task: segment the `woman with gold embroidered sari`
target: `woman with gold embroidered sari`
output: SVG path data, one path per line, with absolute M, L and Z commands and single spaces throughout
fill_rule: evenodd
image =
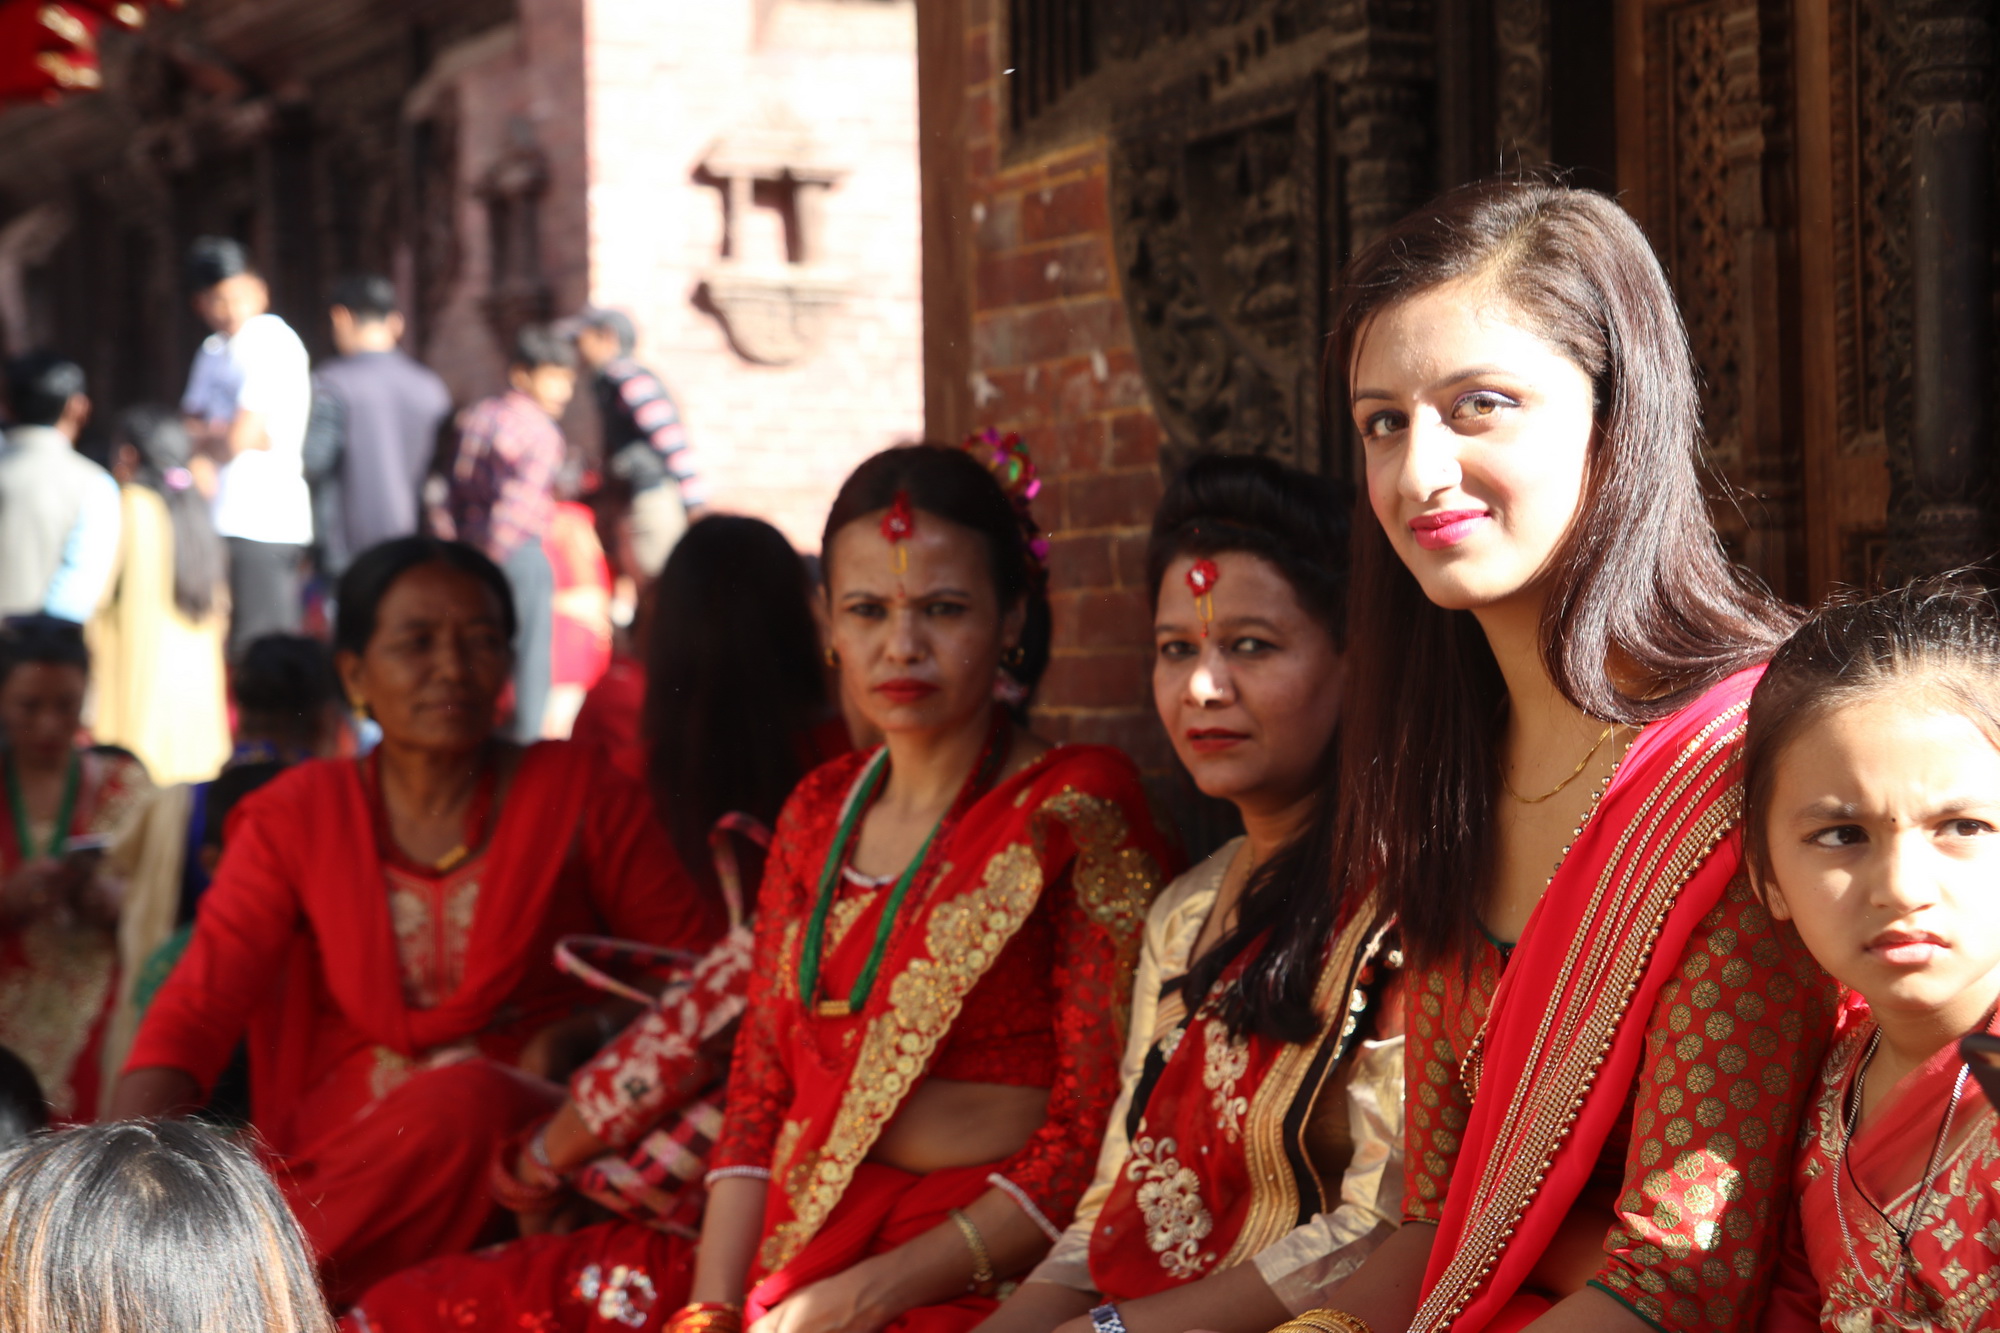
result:
M 1343 282 L 1328 384 L 1361 436 L 1369 501 L 1357 550 L 1342 774 L 1342 883 L 1374 883 L 1396 909 L 1409 954 L 1405 1225 L 1296 1327 L 1324 1331 L 1753 1330 L 1769 1289 L 1789 1192 L 1783 1164 L 1832 1019 L 1831 990 L 1790 929 L 1775 921 L 1742 875 L 1736 764 L 1749 692 L 1792 616 L 1729 566 L 1706 512 L 1696 466 L 1704 444 L 1695 371 L 1668 282 L 1639 228 L 1609 199 L 1584 191 L 1514 180 L 1455 190 L 1402 222 L 1353 260 Z
M 1234 805 L 1246 831 L 1172 884 L 1153 905 L 1135 987 L 1122 1084 L 1093 1181 L 1064 1237 L 980 1333 L 1090 1333 L 1093 1325 L 1139 1333 L 1256 1333 L 1313 1304 L 1320 1288 L 1349 1274 L 1400 1221 L 1402 1042 L 1385 918 L 1371 903 L 1337 903 L 1329 893 L 1351 492 L 1266 458 L 1214 457 L 1197 460 L 1171 485 L 1155 516 L 1147 567 L 1155 598 L 1154 701 L 1179 757 L 1202 792 Z
M 1059 1233 L 1083 1191 L 1117 1084 L 1126 1002 L 1143 919 L 1169 862 L 1129 759 L 1103 746 L 1049 746 L 1018 727 L 1005 701 L 1021 702 L 1048 660 L 1048 608 L 1026 504 L 1035 483 L 1017 441 L 989 439 L 970 453 L 931 445 L 890 450 L 863 463 L 837 496 L 824 535 L 832 655 L 849 701 L 886 735 L 885 746 L 823 766 L 804 781 L 782 813 L 762 886 L 752 989 L 732 1068 L 725 1130 L 717 1146 L 690 1303 L 669 1324 L 681 1333 L 750 1327 L 761 1333 L 952 1332 L 971 1328 L 994 1308 L 993 1285 L 1023 1272 Z M 1014 479 L 1017 507 L 981 461 Z

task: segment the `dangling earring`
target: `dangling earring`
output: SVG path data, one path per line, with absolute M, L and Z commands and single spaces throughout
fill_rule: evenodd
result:
M 361 721 L 367 720 L 369 716 L 367 704 L 358 694 L 350 697 L 350 705 L 351 711 L 356 720 Z
M 1007 648 L 1003 653 L 1001 661 L 1004 665 L 1011 668 L 1019 668 L 1025 663 L 1025 649 L 1018 643 Z
M 825 662 L 827 666 L 837 668 L 842 664 L 836 648 L 828 644 L 824 653 Z

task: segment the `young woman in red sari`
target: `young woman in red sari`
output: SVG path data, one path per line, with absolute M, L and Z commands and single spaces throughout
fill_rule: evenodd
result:
M 1066 1223 L 1084 1187 L 1117 1087 L 1127 999 L 1146 909 L 1170 866 L 1130 760 L 1102 746 L 1050 746 L 1023 730 L 995 693 L 1022 699 L 1048 661 L 1048 610 L 1032 528 L 982 463 L 963 450 L 915 445 L 868 459 L 843 485 L 824 530 L 832 650 L 849 700 L 888 737 L 885 746 L 827 765 L 805 779 L 782 815 L 761 892 L 755 963 L 689 1305 L 671 1320 L 677 1333 L 750 1327 L 757 1333 L 949 1333 L 970 1328 L 994 1309 L 993 1284 L 1024 1272 Z M 1015 441 L 978 446 L 1027 499 L 1034 482 Z
M 117 996 L 117 899 L 100 872 L 103 848 L 153 787 L 141 763 L 126 755 L 77 745 L 91 662 L 80 625 L 43 616 L 23 616 L 0 626 L 0 770 L 7 800 L 0 807 L 0 1045 L 12 1049 L 35 1071 L 56 1117 L 85 1123 L 94 1117 L 99 1105 L 101 1043 Z
M 1959 1040 L 2000 1025 L 2000 615 L 1984 593 L 1942 581 L 1824 607 L 1780 650 L 1752 700 L 1745 757 L 1746 849 L 1774 914 L 1794 922 L 1816 958 L 1853 994 L 1809 1105 L 1793 1178 L 1798 1191 L 1785 1272 L 1765 1326 L 1768 1333 L 2000 1329 L 2000 1116 L 1972 1078 Z
M 1376 883 L 1396 908 L 1409 953 L 1405 1224 L 1302 1325 L 1329 1330 L 1753 1330 L 1767 1294 L 1789 1187 L 1781 1165 L 1832 1021 L 1831 990 L 1789 930 L 1774 921 L 1742 876 L 1735 769 L 1749 689 L 1792 618 L 1730 567 L 1707 516 L 1696 469 L 1703 442 L 1694 369 L 1668 282 L 1637 225 L 1600 195 L 1521 180 L 1456 190 L 1405 220 L 1353 260 L 1343 283 L 1328 393 L 1348 411 L 1363 443 L 1369 505 L 1357 554 L 1342 783 L 1343 883 Z
M 1091 1333 L 1093 1326 L 1139 1333 L 1261 1333 L 1351 1271 L 1401 1220 L 1401 1009 L 1388 992 L 1386 923 L 1372 904 L 1337 903 L 1325 886 L 1330 881 L 1350 497 L 1328 481 L 1256 457 L 1198 459 L 1170 487 L 1155 516 L 1147 568 L 1155 596 L 1154 702 L 1179 756 L 1201 791 L 1235 806 L 1246 830 L 1167 888 L 1149 912 L 1119 1096 L 1092 1183 L 1061 1241 L 980 1333 Z
M 556 1093 L 529 1075 L 565 1075 L 631 1012 L 610 1013 L 550 963 L 554 940 L 581 931 L 698 950 L 718 934 L 719 910 L 684 873 L 647 809 L 644 792 L 588 751 L 559 742 L 518 749 L 493 738 L 498 703 L 510 671 L 514 616 L 504 576 L 471 547 L 414 537 L 384 543 L 361 556 L 342 578 L 336 660 L 351 701 L 374 715 L 385 739 L 366 760 L 302 763 L 241 803 L 189 947 L 144 1018 L 113 1108 L 120 1117 L 162 1115 L 198 1103 L 248 1028 L 253 1121 L 320 1257 L 335 1302 L 409 1263 L 470 1246 L 493 1218 L 485 1174 L 495 1143 L 549 1109 Z

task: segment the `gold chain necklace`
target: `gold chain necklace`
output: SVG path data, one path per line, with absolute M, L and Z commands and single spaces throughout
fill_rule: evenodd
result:
M 1618 724 L 1614 722 L 1608 725 L 1572 771 L 1553 788 L 1540 796 L 1525 796 L 1515 789 L 1503 770 L 1502 781 L 1507 792 L 1516 800 L 1526 804 L 1538 804 L 1546 801 L 1561 793 L 1578 777 L 1582 774 L 1591 760 L 1616 729 Z

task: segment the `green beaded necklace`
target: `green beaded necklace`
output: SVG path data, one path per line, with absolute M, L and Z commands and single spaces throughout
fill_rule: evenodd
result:
M 36 860 L 38 856 L 59 857 L 67 844 L 81 777 L 81 759 L 72 754 L 47 848 L 38 853 L 31 831 L 14 755 L 8 752 L 4 764 L 5 786 L 19 851 L 23 862 Z
M 878 923 L 872 946 L 848 999 L 816 1000 L 823 960 L 826 927 L 850 843 L 861 820 L 886 779 L 889 755 L 885 745 L 870 762 L 849 800 L 821 874 L 815 903 L 805 931 L 797 975 L 801 1003 L 819 1017 L 845 1017 L 861 1011 L 874 985 L 903 902 L 944 826 L 990 786 L 1005 751 L 998 741 L 1011 731 L 1006 713 L 996 708 L 985 750 L 946 814 L 941 817 L 894 885 Z

